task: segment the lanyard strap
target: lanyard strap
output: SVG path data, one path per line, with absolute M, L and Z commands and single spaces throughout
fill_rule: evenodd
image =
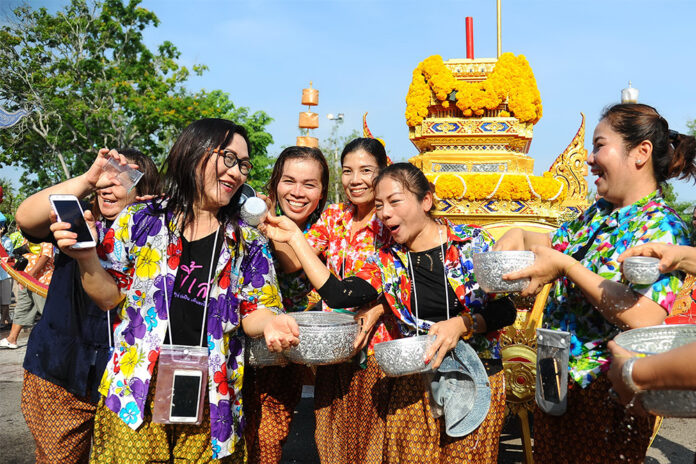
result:
M 416 324 L 416 336 L 419 336 L 419 323 L 418 302 L 415 278 L 414 267 L 412 263 L 410 250 L 407 254 L 408 266 L 411 276 L 413 295 L 413 299 L 415 308 Z M 448 291 L 448 284 L 446 272 L 446 265 L 444 244 L 442 240 L 442 232 L 438 225 L 438 232 L 440 240 L 440 245 L 442 254 L 443 268 L 444 286 L 446 305 L 446 316 L 448 320 L 450 317 L 449 298 Z
M 571 256 L 576 260 L 581 261 L 585 257 L 595 239 L 596 239 L 600 232 L 608 227 L 606 219 L 595 231 L 588 241 L 578 250 Z
M 215 234 L 214 244 L 213 244 L 209 269 L 208 282 L 208 287 L 205 298 L 200 340 L 198 346 L 202 345 L 204 337 L 208 303 L 212 282 L 212 276 L 215 259 L 215 253 L 217 246 L 220 227 L 218 227 Z M 164 280 L 163 285 L 165 296 L 164 304 L 167 315 L 167 324 L 170 337 L 169 336 L 170 345 L 173 346 L 173 333 L 171 329 L 171 319 L 169 309 L 169 301 L 167 285 L 168 270 L 167 267 L 167 254 L 164 252 L 164 267 L 163 265 L 164 271 L 163 276 Z

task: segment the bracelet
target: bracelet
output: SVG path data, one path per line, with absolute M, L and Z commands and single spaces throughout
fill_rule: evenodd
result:
M 476 321 L 470 313 L 462 311 L 457 315 L 464 321 L 465 327 L 472 329 L 460 337 L 464 340 L 468 340 L 473 337 L 474 332 L 474 328 L 476 325 Z M 470 322 L 467 326 L 467 319 Z
M 564 275 L 566 278 L 572 268 L 579 264 L 580 265 L 582 266 L 582 264 L 580 261 L 576 260 L 572 265 L 565 270 Z
M 633 379 L 632 373 L 634 364 L 638 358 L 636 357 L 632 357 L 622 365 L 622 373 L 621 373 L 623 381 L 626 385 L 634 394 L 640 392 L 641 390 L 635 383 Z

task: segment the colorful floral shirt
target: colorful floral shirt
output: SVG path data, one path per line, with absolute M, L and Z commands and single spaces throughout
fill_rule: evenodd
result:
M 416 308 L 411 307 L 412 282 L 408 267 L 408 249 L 392 241 L 389 246 L 381 248 L 356 275 L 367 281 L 379 292 L 383 293 L 389 305 L 398 319 L 398 326 L 403 336 L 412 336 L 416 334 Z M 448 281 L 466 312 L 473 313 L 479 312 L 489 299 L 489 295 L 480 288 L 473 273 L 473 252 L 487 252 L 494 240 L 482 229 L 476 226 L 466 225 L 453 225 L 447 221 L 447 246 L 445 264 Z M 477 334 L 469 340 L 482 358 L 500 358 L 500 349 L 498 341 L 499 332 L 493 332 L 485 335 Z M 418 330 L 427 332 L 433 323 L 419 318 Z
M 167 309 L 170 304 L 181 252 L 181 238 L 171 218 L 165 221 L 164 214 L 155 214 L 151 201 L 132 205 L 121 213 L 105 236 L 99 254 L 108 260 L 104 264 L 122 289 L 128 290 L 120 311 L 121 323 L 115 331 L 115 350 L 102 379 L 99 391 L 106 397 L 105 404 L 134 430 L 143 422 L 145 404 L 152 375 L 167 328 Z M 231 224 L 224 231 L 225 240 L 216 266 L 214 283 L 209 290 L 207 321 L 210 420 L 213 458 L 218 459 L 231 454 L 243 436 L 244 423 L 241 392 L 244 369 L 244 338 L 240 327 L 241 319 L 258 308 L 266 308 L 277 314 L 282 310 L 275 272 L 266 239 L 255 229 L 240 223 L 242 234 L 238 241 Z
M 552 243 L 554 248 L 570 256 L 583 247 L 599 227 L 606 223 L 581 261 L 582 265 L 606 279 L 626 284 L 632 291 L 658 302 L 669 314 L 684 277 L 678 273 L 661 275 L 657 282 L 649 285 L 638 285 L 627 282 L 622 274 L 618 256 L 627 249 L 650 241 L 680 244 L 688 244 L 688 232 L 686 226 L 674 210 L 668 207 L 657 191 L 631 205 L 614 210 L 611 204 L 604 200 L 599 200 L 576 219 L 565 223 L 553 234 Z M 587 300 L 579 288 L 570 280 L 563 278 L 557 281 L 549 297 L 545 311 L 544 323 L 546 327 L 569 331 L 571 335 L 571 353 L 569 367 L 572 378 L 584 388 L 610 367 L 605 343 L 618 333 L 619 329 L 607 320 Z
M 353 204 L 346 202 L 339 204 L 332 204 L 323 212 L 319 219 L 306 234 L 309 244 L 315 249 L 320 251 L 330 271 L 340 279 L 355 275 L 375 252 L 391 241 L 391 233 L 374 214 L 371 220 L 351 237 L 351 229 L 356 208 Z M 396 322 L 390 314 L 380 319 L 376 325 L 376 329 L 368 347 L 368 354 L 372 354 L 374 344 L 400 337 Z M 324 311 L 332 311 L 325 303 Z M 358 308 L 348 308 L 347 311 L 354 311 Z M 345 309 L 335 311 L 345 311 Z

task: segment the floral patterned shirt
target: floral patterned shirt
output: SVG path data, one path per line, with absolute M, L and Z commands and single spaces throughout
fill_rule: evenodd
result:
M 104 404 L 134 430 L 143 422 L 144 409 L 152 375 L 167 328 L 167 309 L 170 304 L 181 252 L 181 240 L 172 218 L 165 221 L 164 214 L 155 214 L 152 201 L 131 205 L 119 215 L 106 235 L 98 253 L 107 260 L 104 265 L 115 278 L 120 288 L 128 291 L 120 309 L 121 322 L 115 332 L 115 350 L 103 376 L 100 391 L 106 398 Z M 209 292 L 207 319 L 207 338 L 209 358 L 209 393 L 211 437 L 214 460 L 230 455 L 243 437 L 244 423 L 241 392 L 244 369 L 244 338 L 240 327 L 241 319 L 258 308 L 266 308 L 277 314 L 282 310 L 274 267 L 266 239 L 255 229 L 240 223 L 242 234 L 238 241 L 231 224 L 224 231 L 225 240 L 216 266 L 214 283 Z
M 378 292 L 382 292 L 397 318 L 399 327 L 403 336 L 412 336 L 416 334 L 416 319 L 415 308 L 411 307 L 412 282 L 408 267 L 408 249 L 392 241 L 390 245 L 382 248 L 362 267 L 357 276 L 369 282 Z M 448 281 L 466 312 L 475 313 L 480 311 L 489 299 L 489 295 L 480 288 L 473 273 L 473 251 L 486 252 L 494 242 L 488 233 L 476 226 L 466 225 L 454 225 L 447 221 L 447 243 L 445 266 Z M 499 332 L 492 332 L 488 334 L 478 334 L 471 338 L 470 342 L 482 358 L 500 359 L 500 348 L 498 342 Z M 418 330 L 427 332 L 433 323 L 419 318 Z
M 605 224 L 581 261 L 582 265 L 606 279 L 626 284 L 632 291 L 658 302 L 669 314 L 684 277 L 678 273 L 661 275 L 655 283 L 648 285 L 638 285 L 627 282 L 622 274 L 618 256 L 627 249 L 650 241 L 680 244 L 688 244 L 688 229 L 676 212 L 667 206 L 661 195 L 656 191 L 631 205 L 614 210 L 611 204 L 604 200 L 599 200 L 575 220 L 564 223 L 552 236 L 552 247 L 570 256 L 583 247 L 599 227 Z M 572 378 L 584 388 L 609 367 L 606 343 L 618 333 L 619 329 L 607 320 L 587 300 L 578 287 L 570 280 L 561 277 L 555 284 L 547 302 L 544 320 L 545 327 L 569 331 L 571 335 L 571 350 L 569 367 Z
M 337 278 L 341 279 L 355 275 L 375 252 L 391 241 L 391 233 L 374 214 L 371 220 L 351 237 L 351 229 L 356 211 L 356 206 L 349 202 L 331 205 L 322 213 L 319 219 L 310 229 L 306 235 L 309 244 L 315 249 L 320 251 L 329 269 Z M 373 354 L 374 344 L 400 337 L 395 319 L 389 315 L 385 315 L 377 323 L 368 347 L 368 354 Z M 324 304 L 324 311 L 344 311 L 347 309 L 333 310 Z M 348 308 L 347 311 L 354 311 L 358 308 Z
M 47 286 L 50 284 L 54 269 L 54 247 L 52 243 L 48 242 L 42 242 L 39 244 L 34 244 L 37 246 L 32 249 L 38 248 L 38 253 L 31 252 L 22 255 L 27 259 L 28 263 L 25 269 L 26 273 L 30 271 L 37 265 L 39 258 L 45 256 L 48 258 L 43 267 L 35 277 L 39 282 Z

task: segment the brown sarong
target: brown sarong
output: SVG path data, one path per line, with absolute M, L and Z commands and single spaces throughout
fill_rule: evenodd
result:
M 432 418 L 429 400 L 429 389 L 422 375 L 415 375 L 391 379 L 392 385 L 386 417 L 384 456 L 384 463 L 421 463 L 425 464 L 464 463 L 478 463 L 485 464 L 497 462 L 499 440 L 505 415 L 505 396 L 504 373 L 500 372 L 489 377 L 491 388 L 491 404 L 488 414 L 480 426 L 467 436 L 459 438 L 448 437 L 444 432 L 444 420 Z
M 315 435 L 318 452 L 322 463 L 343 464 L 368 463 L 381 464 L 384 444 L 384 420 L 391 382 L 385 376 L 372 356 L 368 356 L 367 367 L 363 370 L 354 362 L 318 367 L 316 372 L 315 399 L 316 430 Z
M 88 463 L 96 406 L 87 398 L 75 396 L 62 387 L 58 386 L 25 370 L 21 399 L 21 409 L 29 429 L 33 436 L 36 443 L 36 462 L 56 464 L 65 463 Z
M 610 398 L 608 392 L 611 385 L 606 374 L 602 374 L 584 390 L 576 382 L 570 380 L 567 394 L 568 404 L 566 413 L 560 417 L 546 414 L 537 408 L 534 413 L 534 462 L 546 464 L 560 463 L 565 464 L 570 462 L 580 464 L 613 463 L 632 464 L 644 463 L 656 417 L 634 415 L 627 409 Z
M 244 415 L 246 419 L 245 432 L 248 454 L 248 462 L 254 464 L 259 463 L 268 464 L 280 462 L 282 455 L 282 446 L 287 441 L 294 410 L 300 400 L 306 367 L 294 363 L 285 367 L 273 366 L 259 368 L 247 367 L 244 374 L 243 396 L 244 400 Z

